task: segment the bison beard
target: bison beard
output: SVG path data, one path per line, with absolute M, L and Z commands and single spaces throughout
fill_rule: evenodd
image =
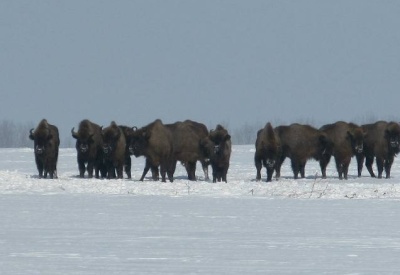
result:
M 39 174 L 39 178 L 47 178 L 48 173 L 51 179 L 57 178 L 57 168 L 56 168 L 58 159 L 59 145 L 60 144 L 58 128 L 55 126 L 48 123 L 44 118 L 38 125 L 34 132 L 31 128 L 29 138 L 34 141 L 34 148 L 35 160 L 36 164 Z
M 394 122 L 379 121 L 373 124 L 366 124 L 361 126 L 366 134 L 364 141 L 364 154 L 357 155 L 357 160 L 359 169 L 358 174 L 360 178 L 365 157 L 365 165 L 371 177 L 375 177 L 372 167 L 375 157 L 378 170 L 378 178 L 382 178 L 383 170 L 385 170 L 386 178 L 390 178 L 390 173 L 394 158 L 400 152 L 400 127 L 398 123 Z

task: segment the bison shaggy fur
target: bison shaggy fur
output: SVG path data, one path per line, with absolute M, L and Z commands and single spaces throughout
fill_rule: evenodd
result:
M 267 182 L 271 181 L 273 173 L 280 158 L 281 154 L 281 150 L 280 141 L 278 136 L 275 132 L 270 122 L 268 122 L 263 129 L 261 129 L 257 132 L 257 136 L 255 146 L 256 151 L 255 154 L 254 159 L 257 172 L 256 179 L 257 181 L 261 180 L 261 170 L 263 166 L 266 168 L 267 174 Z
M 339 179 L 348 179 L 348 170 L 350 162 L 352 157 L 363 152 L 364 132 L 361 127 L 353 123 L 348 123 L 343 121 L 339 121 L 332 124 L 327 124 L 321 127 L 320 130 L 327 134 L 329 138 L 330 138 L 334 145 L 332 154 L 335 160 L 336 168 L 338 173 Z M 331 156 L 326 154 L 320 159 L 320 163 L 321 169 L 325 170 L 330 160 Z
M 385 170 L 386 178 L 390 178 L 391 167 L 394 161 L 394 157 L 400 152 L 400 125 L 396 122 L 378 121 L 372 124 L 365 124 L 361 126 L 366 134 L 364 141 L 364 154 L 357 155 L 357 161 L 360 168 L 359 171 L 359 176 L 361 176 L 362 165 L 365 157 L 365 165 L 371 177 L 375 177 L 372 167 L 375 157 L 378 171 L 378 178 L 382 178 L 383 169 Z
M 103 146 L 103 150 L 105 162 L 107 169 L 107 178 L 115 178 L 115 171 L 117 178 L 123 179 L 123 169 L 125 162 L 125 157 L 126 143 L 125 136 L 123 132 L 113 120 L 110 125 L 102 130 Z
M 47 178 L 48 173 L 51 179 L 57 178 L 57 165 L 59 149 L 60 141 L 58 128 L 54 125 L 48 123 L 46 119 L 42 119 L 39 123 L 35 130 L 31 129 L 30 132 L 29 138 L 34 141 L 34 148 L 35 160 L 36 164 L 39 174 L 39 178 Z
M 93 178 L 93 169 L 95 172 L 95 177 L 99 178 L 101 173 L 102 178 L 106 176 L 106 171 L 103 160 L 103 149 L 102 130 L 100 126 L 94 123 L 89 120 L 85 119 L 80 122 L 79 127 L 77 132 L 75 132 L 73 127 L 71 131 L 72 137 L 76 139 L 77 159 L 80 177 L 83 178 L 86 170 L 89 178 Z
M 291 158 L 291 165 L 294 176 L 297 180 L 299 172 L 303 179 L 305 176 L 305 167 L 307 160 L 312 158 L 318 161 L 324 156 L 332 154 L 333 144 L 332 142 L 325 133 L 309 125 L 298 124 L 296 123 L 288 126 L 279 126 L 275 128 L 280 140 L 282 148 L 282 154 L 276 168 L 276 174 L 279 179 L 280 175 L 280 168 L 286 157 Z M 321 169 L 322 177 L 326 178 L 326 171 Z

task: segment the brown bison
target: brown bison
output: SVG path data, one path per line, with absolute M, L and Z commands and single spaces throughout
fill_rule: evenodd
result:
M 173 156 L 173 138 L 170 130 L 163 124 L 161 120 L 158 119 L 153 122 L 139 129 L 133 131 L 133 132 L 130 136 L 130 143 L 129 150 L 131 154 L 135 155 L 135 157 L 144 156 L 146 159 L 146 166 L 141 179 L 142 181 L 146 172 L 152 167 L 156 167 L 160 166 L 160 170 L 162 182 L 166 182 L 166 177 L 168 174 L 168 179 L 173 182 L 174 165 Z
M 328 124 L 321 127 L 320 130 L 327 134 L 328 137 L 330 138 L 334 145 L 332 153 L 335 159 L 336 167 L 338 173 L 339 179 L 348 179 L 348 170 L 351 159 L 354 156 L 363 153 L 363 149 L 364 133 L 362 128 L 356 124 L 343 122 L 344 121 L 339 121 L 332 124 Z M 326 171 L 326 168 L 330 160 L 331 155 L 325 154 L 320 160 L 320 165 L 322 170 Z
M 220 182 L 222 181 L 227 182 L 227 174 L 229 167 L 230 163 L 231 147 L 231 137 L 226 129 L 222 126 L 218 124 L 215 130 L 210 130 L 208 138 L 211 143 L 207 144 L 208 148 L 208 154 L 210 157 L 210 161 L 212 168 L 213 182 Z M 201 142 L 204 144 L 204 140 Z M 210 148 L 210 144 L 213 146 Z
M 361 176 L 363 162 L 365 157 L 365 165 L 370 173 L 371 177 L 375 177 L 372 167 L 375 156 L 378 170 L 378 178 L 382 178 L 383 169 L 385 170 L 386 178 L 390 178 L 390 172 L 395 156 L 400 152 L 400 127 L 398 123 L 394 122 L 379 121 L 375 123 L 362 125 L 363 130 L 366 133 L 364 141 L 364 153 L 357 156 L 358 168 L 359 166 L 358 176 Z
M 106 171 L 105 166 L 103 160 L 103 149 L 102 130 L 100 126 L 86 119 L 80 122 L 79 127 L 77 132 L 75 132 L 73 127 L 71 130 L 72 137 L 76 139 L 77 160 L 79 169 L 80 177 L 83 178 L 86 170 L 89 178 L 93 178 L 93 170 L 95 170 L 95 177 L 99 178 L 101 173 L 102 178 L 106 176 Z
M 295 123 L 288 126 L 279 126 L 275 128 L 276 133 L 277 133 L 281 143 L 282 152 L 281 157 L 276 167 L 276 175 L 279 179 L 281 166 L 285 159 L 287 157 L 291 159 L 291 165 L 295 179 L 298 179 L 299 171 L 302 178 L 305 178 L 305 167 L 307 160 L 313 158 L 318 161 L 324 156 L 332 154 L 333 144 L 332 142 L 325 133 L 309 125 L 303 125 Z M 321 168 L 322 177 L 326 179 L 326 171 Z
M 281 155 L 281 148 L 279 138 L 275 132 L 270 122 L 268 122 L 263 129 L 260 129 L 257 134 L 257 137 L 255 145 L 256 150 L 254 158 L 256 168 L 257 172 L 256 179 L 257 181 L 261 180 L 261 171 L 263 165 L 266 168 L 267 174 L 267 182 L 271 181 L 273 173 L 277 163 L 278 163 Z
M 132 164 L 131 155 L 129 149 L 130 140 L 130 136 L 136 127 L 131 127 L 120 125 L 119 127 L 122 131 L 125 137 L 126 145 L 125 150 L 125 154 L 124 169 L 128 179 L 131 179 L 131 168 Z
M 30 132 L 29 138 L 34 141 L 34 148 L 35 160 L 36 164 L 39 174 L 39 178 L 47 178 L 48 173 L 51 179 L 57 178 L 57 165 L 59 148 L 60 142 L 58 128 L 55 126 L 48 123 L 46 119 L 42 119 L 39 123 L 35 130 L 31 129 Z
M 206 180 L 208 180 L 208 167 L 209 163 L 208 161 L 209 157 L 206 153 L 201 147 L 201 139 L 208 137 L 208 132 L 207 127 L 203 124 L 190 120 L 186 120 L 182 122 L 177 122 L 173 124 L 167 124 L 166 126 L 171 132 L 173 139 L 173 145 L 174 171 L 176 166 L 176 162 L 179 161 L 185 166 L 189 180 L 196 180 L 195 172 L 196 170 L 196 162 L 199 161 L 201 162 L 205 177 Z
M 125 136 L 123 132 L 113 120 L 110 125 L 102 130 L 103 145 L 103 149 L 105 164 L 107 168 L 108 173 L 107 178 L 115 178 L 115 171 L 117 178 L 122 179 L 123 177 L 123 169 L 125 162 L 125 155 L 126 143 Z

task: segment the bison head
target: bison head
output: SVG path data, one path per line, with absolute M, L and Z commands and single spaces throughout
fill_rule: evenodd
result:
M 39 125 L 35 131 L 31 128 L 29 138 L 34 141 L 35 145 L 34 146 L 35 154 L 40 155 L 44 153 L 49 142 L 53 137 L 51 133 L 50 134 L 50 129 L 48 128 L 47 121 L 43 120 L 42 121 Z
M 136 130 L 138 129 L 133 129 L 133 131 L 130 136 L 130 141 L 129 150 L 130 154 L 132 154 L 136 157 L 138 157 L 144 155 L 147 148 L 148 148 L 149 140 L 151 136 L 150 132 L 146 129 L 142 129 Z
M 103 146 L 103 151 L 105 155 L 108 155 L 112 153 L 115 149 L 118 141 L 121 135 L 121 131 L 119 127 L 117 126 L 115 122 L 112 122 L 110 126 L 102 130 Z
M 73 127 L 71 130 L 72 137 L 76 139 L 77 139 L 76 148 L 78 151 L 79 152 L 84 154 L 88 152 L 91 145 L 92 144 L 94 143 L 94 139 L 93 138 L 94 134 L 87 131 L 81 131 L 75 132 Z
M 356 154 L 360 154 L 363 153 L 364 146 L 363 146 L 365 134 L 361 128 L 357 128 L 355 129 L 347 132 L 349 138 L 353 149 Z
M 210 130 L 209 137 L 209 139 L 213 142 L 214 146 L 213 153 L 216 155 L 224 154 L 223 153 L 226 142 L 230 140 L 231 136 L 229 135 L 227 130 L 222 126 L 218 124 L 215 130 Z
M 395 125 L 389 125 L 385 132 L 385 137 L 387 140 L 389 144 L 389 146 L 393 149 L 397 149 L 397 151 L 400 147 L 400 128 L 398 125 L 394 126 Z

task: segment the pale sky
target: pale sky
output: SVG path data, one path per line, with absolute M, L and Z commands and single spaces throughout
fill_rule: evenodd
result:
M 0 4 L 0 119 L 10 119 L 16 122 L 38 121 L 44 117 L 60 128 L 61 136 L 65 136 L 85 117 L 105 127 L 113 120 L 120 124 L 141 127 L 159 117 L 166 123 L 187 119 L 203 122 L 208 126 L 223 122 L 232 127 L 260 122 L 260 128 L 268 121 L 283 124 L 308 121 L 318 125 L 339 120 L 362 122 L 367 119 L 400 119 L 399 110 L 400 93 L 400 1 L 345 0 L 341 1 L 287 1 L 183 0 L 101 1 L 97 0 L 61 1 L 3 0 Z

